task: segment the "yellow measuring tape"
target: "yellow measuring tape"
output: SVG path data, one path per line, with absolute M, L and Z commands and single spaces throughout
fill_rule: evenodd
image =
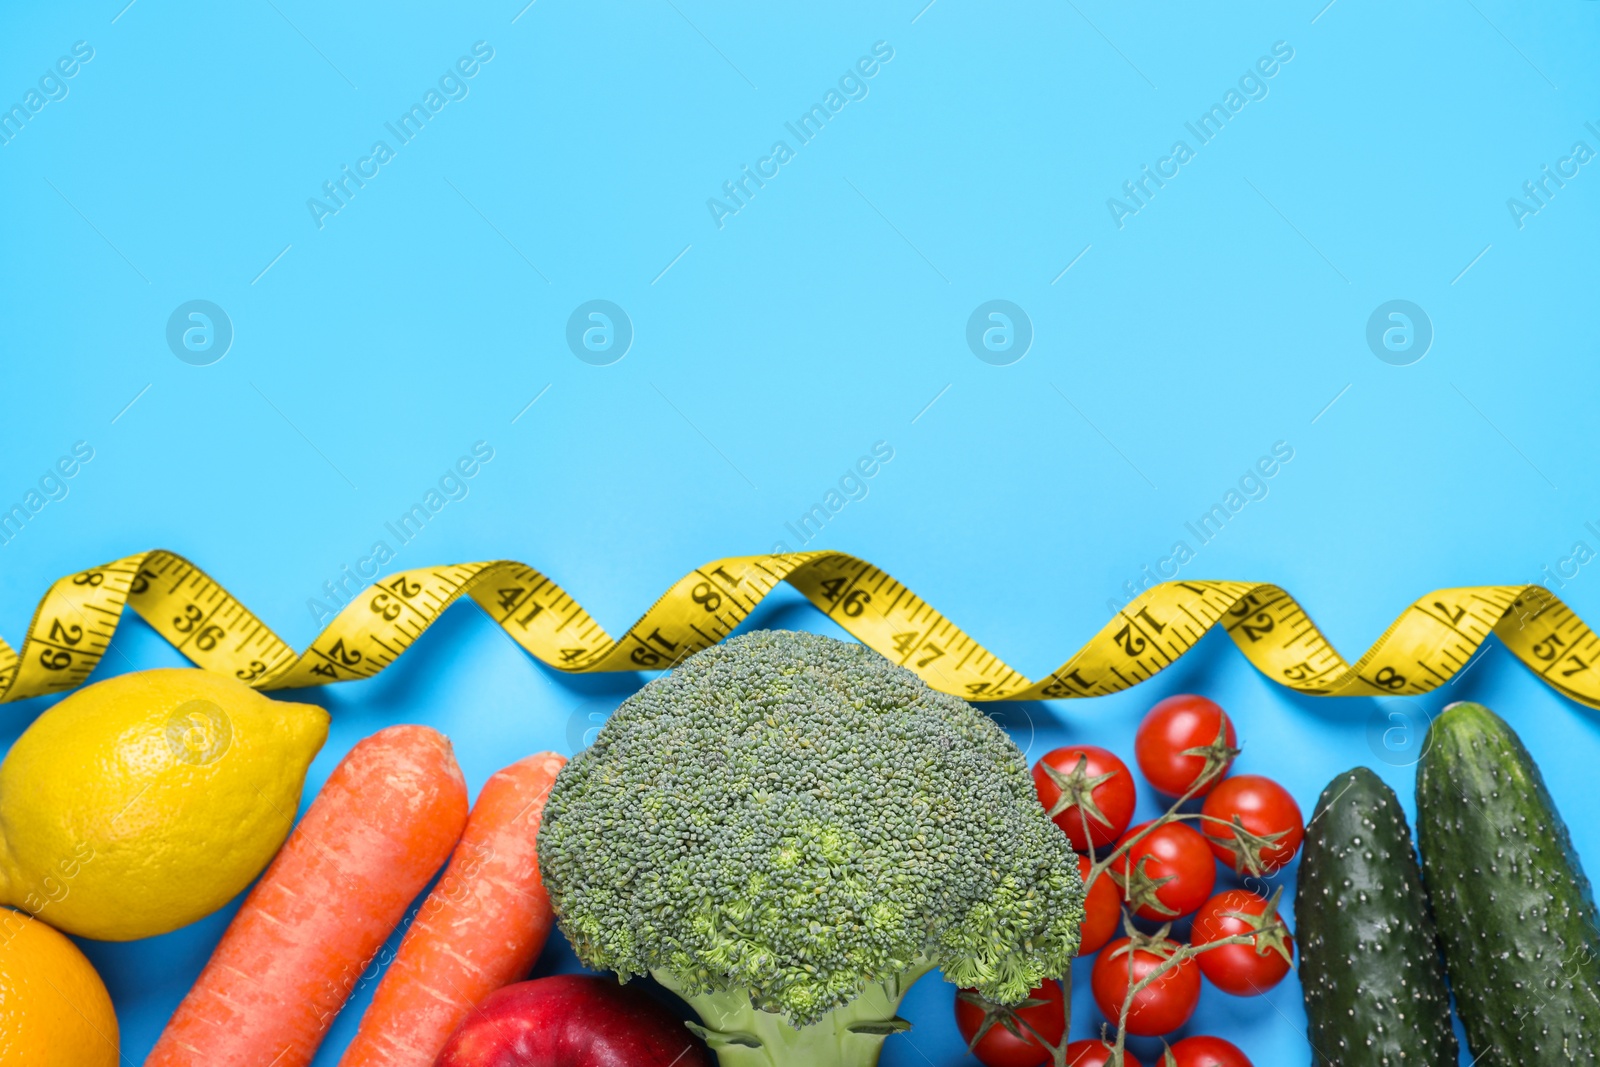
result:
M 863 559 L 832 552 L 732 557 L 713 561 L 681 578 L 620 638 L 613 638 L 554 581 L 523 563 L 499 561 L 414 569 L 388 576 L 354 597 L 304 653 L 297 653 L 213 579 L 179 555 L 157 549 L 59 579 L 40 602 L 19 655 L 0 640 L 0 702 L 71 689 L 85 681 L 104 653 L 125 606 L 131 608 L 200 668 L 233 675 L 260 690 L 312 686 L 374 676 L 402 653 L 461 595 L 469 596 L 527 652 L 554 668 L 574 673 L 663 669 L 727 637 L 781 581 L 788 583 L 861 642 L 914 671 L 935 689 L 976 701 L 1096 697 L 1127 689 L 1167 668 L 1214 626 L 1222 626 L 1247 658 L 1268 678 L 1297 692 L 1321 696 L 1396 696 L 1427 693 L 1460 671 L 1491 632 L 1552 688 L 1583 704 L 1600 708 L 1600 640 L 1574 612 L 1541 586 L 1480 586 L 1437 590 L 1412 604 L 1353 665 L 1340 656 L 1289 594 L 1275 585 L 1227 581 L 1175 581 L 1150 587 L 1121 610 L 1094 638 L 1045 679 L 1033 682 L 1009 667 L 892 577 Z

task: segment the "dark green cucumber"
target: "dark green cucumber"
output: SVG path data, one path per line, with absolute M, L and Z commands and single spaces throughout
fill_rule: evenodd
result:
M 1600 1064 L 1600 928 L 1590 887 L 1537 766 L 1514 731 L 1492 712 L 1478 704 L 1462 703 L 1448 706 L 1432 725 L 1418 774 L 1418 834 L 1427 884 L 1451 982 L 1472 1053 L 1480 1063 L 1541 1067 Z
M 1306 833 L 1295 910 L 1302 955 L 1300 973 L 1308 1019 L 1308 1035 L 1317 1067 L 1456 1067 L 1460 1055 L 1451 1022 L 1450 1001 L 1424 886 L 1403 810 L 1394 792 L 1366 767 L 1358 767 L 1335 778 L 1322 793 Z

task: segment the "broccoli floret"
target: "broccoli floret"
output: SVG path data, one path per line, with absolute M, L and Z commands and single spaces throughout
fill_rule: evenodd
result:
M 999 1003 L 1017 1003 L 1042 981 L 1067 973 L 1077 949 L 1084 891 L 1069 841 L 1043 813 L 1021 752 L 995 723 L 963 700 L 933 691 L 913 674 L 863 646 L 807 633 L 762 630 L 701 651 L 627 700 L 560 774 L 547 801 L 539 840 L 540 870 L 563 929 L 584 964 L 628 977 L 649 974 L 681 994 L 702 1017 L 700 1032 L 725 1066 L 873 1065 L 886 1035 L 908 1026 L 894 1015 L 907 988 L 931 968 Z

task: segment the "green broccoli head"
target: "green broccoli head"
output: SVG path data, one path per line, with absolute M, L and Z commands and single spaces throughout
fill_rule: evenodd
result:
M 895 1004 L 909 981 L 931 968 L 995 1001 L 1014 1004 L 1044 980 L 1067 973 L 1077 948 L 1084 893 L 1071 845 L 1040 807 L 1023 755 L 996 724 L 963 700 L 933 691 L 913 674 L 863 646 L 807 633 L 762 630 L 701 651 L 624 702 L 589 747 L 563 769 L 547 801 L 538 845 L 542 875 L 563 929 L 583 963 L 627 977 L 654 972 L 690 998 L 733 991 L 799 1029 L 886 982 Z

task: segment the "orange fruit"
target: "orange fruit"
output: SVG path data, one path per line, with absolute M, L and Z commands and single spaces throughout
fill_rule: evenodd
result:
M 0 1067 L 119 1067 L 119 1029 L 109 994 L 91 963 L 68 938 L 28 914 L 0 907 Z

